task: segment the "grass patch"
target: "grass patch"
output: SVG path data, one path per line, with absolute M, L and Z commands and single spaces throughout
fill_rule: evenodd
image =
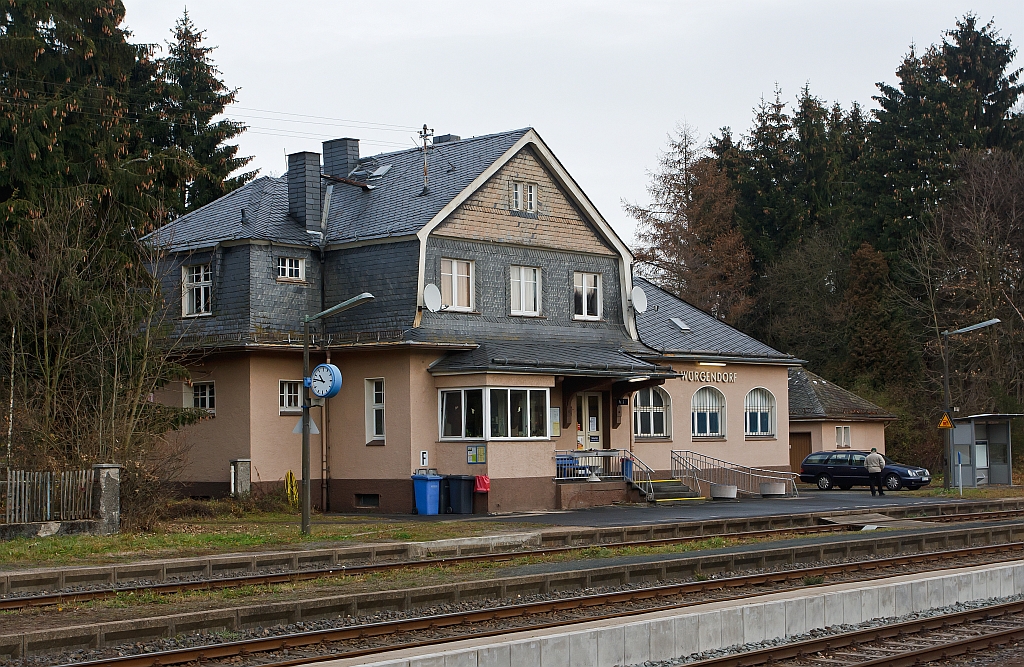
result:
M 821 575 L 816 575 L 812 576 L 805 576 L 802 580 L 805 585 L 812 586 L 823 584 L 825 577 Z
M 63 565 L 111 563 L 151 558 L 185 557 L 239 551 L 252 551 L 385 541 L 425 541 L 529 530 L 533 525 L 483 521 L 449 520 L 427 521 L 406 521 L 359 517 L 315 516 L 311 536 L 302 536 L 300 529 L 300 517 L 295 512 L 250 512 L 241 517 L 230 514 L 201 518 L 180 518 L 161 521 L 153 530 L 143 533 L 126 533 L 110 536 L 75 535 L 12 540 L 0 543 L 0 565 Z

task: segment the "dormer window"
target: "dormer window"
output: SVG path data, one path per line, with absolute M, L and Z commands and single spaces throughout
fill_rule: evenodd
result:
M 537 208 L 537 185 L 532 183 L 520 182 L 512 182 L 512 194 L 511 209 L 518 211 L 522 211 L 530 213 L 536 212 Z
M 300 282 L 305 281 L 305 260 L 301 258 L 289 257 L 277 257 L 277 279 L 280 281 L 293 281 Z

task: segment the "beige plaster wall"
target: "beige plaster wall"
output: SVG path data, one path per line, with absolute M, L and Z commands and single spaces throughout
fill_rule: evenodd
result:
M 645 463 L 656 471 L 669 471 L 671 466 L 671 451 L 688 449 L 731 462 L 758 467 L 788 466 L 789 441 L 788 382 L 788 369 L 784 366 L 745 364 L 729 364 L 724 367 L 699 366 L 695 363 L 672 363 L 673 370 L 680 372 L 735 374 L 735 381 L 725 381 L 720 378 L 700 380 L 668 379 L 662 387 L 670 396 L 672 431 L 669 438 L 647 440 L 640 438 L 634 440 L 633 451 Z M 712 386 L 722 392 L 726 399 L 725 436 L 721 439 L 695 440 L 691 435 L 691 417 L 690 406 L 693 395 L 703 386 Z M 747 393 L 756 386 L 766 388 L 774 395 L 776 403 L 776 435 L 770 438 L 745 437 L 744 420 L 744 400 Z M 624 420 L 623 425 L 632 428 L 631 422 Z M 629 430 L 623 429 L 628 438 Z
M 250 445 L 250 363 L 247 353 L 217 355 L 189 365 L 193 382 L 215 382 L 216 415 L 181 430 L 189 448 L 188 462 L 179 479 L 186 482 L 203 482 L 230 483 L 229 460 L 237 458 L 251 458 Z M 192 406 L 192 388 L 184 383 L 171 383 L 154 397 L 160 402 L 178 407 Z
M 851 426 L 851 449 L 864 450 L 869 450 L 873 447 L 877 448 L 879 452 L 885 453 L 885 430 L 886 422 L 842 422 L 838 421 L 810 422 L 797 421 L 792 423 L 789 429 L 793 432 L 811 432 L 811 451 L 831 451 L 836 450 L 835 426 L 846 425 Z
M 297 479 L 301 479 L 301 434 L 291 433 L 301 417 L 301 410 L 281 414 L 279 399 L 279 384 L 281 380 L 302 381 L 303 367 L 301 351 L 283 352 L 254 352 L 250 358 L 250 385 L 252 449 L 252 482 L 281 482 L 290 469 Z M 322 435 L 310 435 L 311 479 L 316 480 L 321 478 Z M 311 417 L 323 433 L 324 420 L 321 408 L 315 407 L 311 411 Z M 311 368 L 323 361 L 323 354 L 311 354 Z M 314 489 L 314 496 L 319 498 L 318 491 Z

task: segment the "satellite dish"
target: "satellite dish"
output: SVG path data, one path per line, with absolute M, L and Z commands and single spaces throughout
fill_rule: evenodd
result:
M 638 313 L 644 313 L 648 308 L 648 303 L 647 296 L 643 289 L 639 286 L 634 286 L 630 294 L 631 299 L 634 310 Z
M 424 287 L 423 294 L 423 300 L 425 305 L 430 312 L 438 312 L 441 308 L 441 294 L 439 289 L 434 283 L 429 283 Z

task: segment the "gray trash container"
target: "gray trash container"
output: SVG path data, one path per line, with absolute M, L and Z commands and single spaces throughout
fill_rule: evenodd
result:
M 450 475 L 446 477 L 449 484 L 449 502 L 450 512 L 454 514 L 473 514 L 473 495 L 475 483 L 475 477 L 470 475 Z

